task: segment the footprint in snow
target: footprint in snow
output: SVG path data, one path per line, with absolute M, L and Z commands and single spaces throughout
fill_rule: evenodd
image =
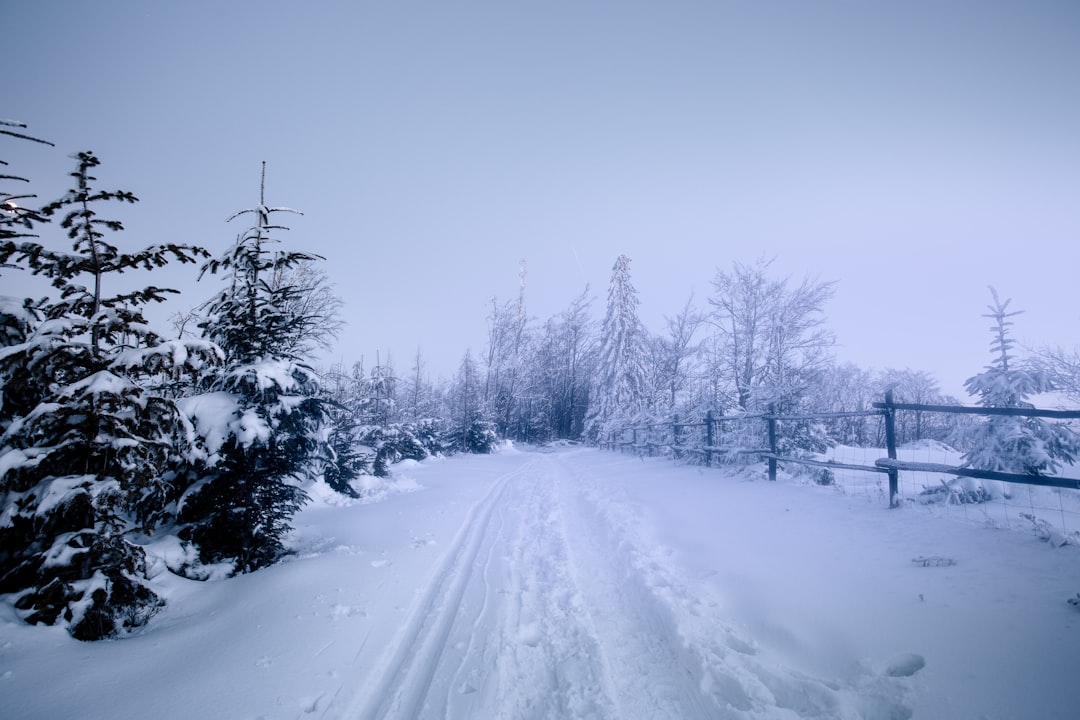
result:
M 372 567 L 377 568 L 383 568 L 388 566 L 392 564 L 390 560 L 384 559 L 378 559 L 380 560 L 375 560 L 370 563 Z
M 541 631 L 539 623 L 531 622 L 523 625 L 519 628 L 518 635 L 518 640 L 523 644 L 531 647 L 535 647 L 541 642 Z
M 896 656 L 890 661 L 885 670 L 885 675 L 889 677 L 911 677 L 925 666 L 925 660 L 923 656 L 913 653 L 907 653 Z

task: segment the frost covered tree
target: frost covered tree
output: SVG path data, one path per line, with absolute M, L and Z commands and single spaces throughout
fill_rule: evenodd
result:
M 963 431 L 962 443 L 968 449 L 963 458 L 963 466 L 985 470 L 1038 475 L 1054 474 L 1060 470 L 1062 463 L 1072 464 L 1080 451 L 1080 437 L 1065 424 L 1051 422 L 1042 418 L 1005 415 L 991 415 L 983 422 L 970 426 Z M 992 319 L 991 363 L 983 371 L 965 381 L 965 387 L 981 406 L 988 408 L 1031 408 L 1028 397 L 1054 389 L 1046 373 L 1021 366 L 1012 353 L 1014 342 L 1010 336 L 1011 319 L 1023 311 L 1008 311 L 1010 300 L 1001 301 L 995 289 L 989 288 L 994 302 L 988 306 L 989 313 L 983 316 Z
M 666 334 L 654 337 L 651 367 L 652 385 L 656 394 L 655 409 L 668 420 L 680 410 L 680 406 L 686 404 L 691 386 L 700 343 L 695 343 L 695 337 L 704 320 L 704 316 L 693 307 L 692 295 L 675 317 L 665 317 Z
M 453 449 L 463 452 L 488 453 L 493 450 L 497 439 L 496 427 L 489 419 L 483 397 L 483 383 L 480 370 L 471 352 L 467 351 L 452 384 L 448 399 L 451 431 L 450 442 Z
M 285 553 L 284 539 L 291 517 L 308 499 L 301 485 L 318 469 L 325 454 L 324 433 L 325 410 L 319 397 L 317 375 L 298 355 L 304 334 L 310 331 L 309 319 L 296 309 L 304 286 L 283 282 L 296 267 L 322 259 L 314 254 L 278 249 L 279 242 L 270 233 L 286 228 L 271 221 L 275 214 L 297 211 L 265 204 L 265 162 L 259 204 L 228 219 L 254 215 L 254 224 L 242 232 L 224 254 L 204 264 L 201 275 L 222 273 L 228 284 L 208 303 L 202 327 L 206 336 L 221 348 L 226 358 L 223 369 L 203 380 L 204 393 L 180 401 L 196 427 L 208 460 L 179 503 L 180 537 L 197 545 L 202 563 L 230 563 L 236 572 L 249 572 L 274 562 Z
M 1042 347 L 1034 351 L 1033 357 L 1028 358 L 1025 364 L 1032 370 L 1046 375 L 1057 391 L 1075 402 L 1080 402 L 1080 348 L 1074 348 L 1070 350 L 1060 347 Z
M 145 552 L 128 540 L 129 533 L 154 526 L 173 494 L 176 473 L 191 460 L 190 427 L 173 402 L 146 390 L 144 378 L 165 371 L 196 371 L 215 356 L 207 344 L 164 343 L 149 329 L 140 309 L 148 303 L 162 301 L 168 290 L 152 287 L 109 295 L 108 288 L 115 275 L 129 270 L 152 270 L 173 260 L 192 262 L 205 252 L 188 246 L 158 245 L 128 254 L 106 240 L 106 234 L 123 230 L 121 222 L 98 217 L 97 206 L 108 201 L 135 203 L 131 192 L 96 190 L 91 172 L 100 162 L 91 152 L 77 154 L 76 186 L 40 212 L 45 216 L 60 215 L 73 250 L 57 252 L 35 242 L 23 241 L 12 252 L 17 263 L 50 280 L 60 297 L 39 302 L 25 337 L 0 349 L 0 564 L 0 593 L 14 593 L 16 607 L 28 623 L 65 623 L 76 639 L 95 640 L 142 624 L 163 603 L 145 582 Z
M 588 311 L 592 302 L 588 286 L 563 312 L 547 321 L 537 344 L 533 359 L 534 370 L 542 411 L 546 416 L 547 433 L 555 438 L 577 440 L 583 433 L 585 417 L 589 404 L 591 384 L 594 372 L 596 352 L 595 322 Z
M 718 271 L 713 283 L 714 288 L 712 322 L 717 331 L 719 351 L 715 357 L 718 363 L 711 372 L 729 378 L 738 410 L 754 412 L 773 402 L 782 413 L 796 410 L 802 396 L 829 362 L 828 349 L 834 342 L 833 336 L 824 326 L 824 305 L 833 295 L 835 284 L 806 278 L 796 286 L 787 279 L 772 279 L 767 272 L 772 261 L 760 261 L 751 267 L 736 262 L 731 272 Z
M 430 379 L 426 377 L 424 359 L 420 348 L 418 347 L 414 356 L 412 365 L 408 377 L 404 380 L 402 393 L 403 410 L 407 420 L 413 423 L 418 423 L 423 420 L 430 420 L 438 415 L 438 405 L 433 385 Z
M 614 264 L 609 286 L 606 310 L 601 329 L 596 382 L 586 422 L 586 434 L 593 440 L 600 439 L 613 427 L 627 423 L 643 410 L 647 397 L 645 369 L 646 334 L 637 315 L 638 299 L 636 290 L 632 284 L 629 270 L 630 258 L 621 254 Z
M 927 371 L 885 369 L 877 379 L 877 397 L 881 397 L 886 389 L 892 388 L 895 401 L 905 403 L 942 405 L 959 404 L 957 400 L 942 393 L 935 377 Z M 895 441 L 901 445 L 917 441 L 930 439 L 945 442 L 949 441 L 958 428 L 962 426 L 970 416 L 930 413 L 916 410 L 897 414 L 895 421 Z
M 532 391 L 529 361 L 533 346 L 525 305 L 526 268 L 523 260 L 519 266 L 519 286 L 517 300 L 500 305 L 494 297 L 491 301 L 492 308 L 488 320 L 488 345 L 485 363 L 484 401 L 501 435 L 516 439 L 527 440 L 529 433 L 527 402 Z
M 351 373 L 347 374 L 338 366 L 326 374 L 330 433 L 329 442 L 333 456 L 324 473 L 327 484 L 334 489 L 347 495 L 358 496 L 358 491 L 347 484 L 361 475 L 385 476 L 390 474 L 390 465 L 405 459 L 420 460 L 442 451 L 438 422 L 430 419 L 398 422 L 398 380 L 388 353 L 385 364 L 379 360 L 367 375 L 362 361 L 354 363 Z

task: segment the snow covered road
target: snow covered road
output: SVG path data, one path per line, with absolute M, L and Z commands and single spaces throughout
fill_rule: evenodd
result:
M 719 600 L 704 598 L 629 531 L 635 518 L 605 495 L 604 483 L 577 470 L 575 463 L 560 455 L 532 454 L 515 470 L 497 479 L 486 496 L 475 506 L 436 575 L 375 674 L 378 679 L 360 691 L 349 706 L 327 709 L 326 718 L 599 718 L 906 717 L 906 680 L 882 677 L 857 688 L 846 688 L 759 660 L 754 644 L 725 624 Z
M 91 645 L 72 641 L 60 628 L 31 628 L 0 614 L 0 717 L 31 720 L 61 717 L 256 720 L 311 718 L 334 720 L 497 718 L 695 719 L 898 718 L 1072 718 L 1080 698 L 1073 676 L 1080 659 L 1080 614 L 1064 601 L 1080 588 L 1080 552 L 1074 547 L 1053 549 L 1028 534 L 907 510 L 887 511 L 876 499 L 783 480 L 776 482 L 587 449 L 565 448 L 549 452 L 506 450 L 494 456 L 441 459 L 397 468 L 397 484 L 378 502 L 346 505 L 324 494 L 296 517 L 295 557 L 272 568 L 226 581 L 196 583 L 163 573 L 156 580 L 170 604 L 140 635 Z M 925 567 L 911 562 L 915 556 L 946 557 L 954 564 Z

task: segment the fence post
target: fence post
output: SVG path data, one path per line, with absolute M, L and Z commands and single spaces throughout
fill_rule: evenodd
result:
M 672 431 L 672 454 L 675 459 L 681 459 L 681 452 L 678 448 L 679 444 L 679 435 L 680 429 L 678 413 L 673 416 Z
M 893 392 L 890 388 L 885 393 L 884 421 L 885 425 L 887 457 L 893 460 L 897 459 L 895 423 L 893 404 Z M 888 468 L 889 484 L 889 508 L 898 507 L 898 470 L 894 468 Z
M 768 407 L 769 414 L 768 421 L 768 434 L 771 457 L 768 460 L 768 478 L 771 482 L 776 480 L 777 464 L 775 457 L 777 453 L 777 422 L 775 414 L 775 404 L 770 403 Z
M 711 467 L 711 460 L 714 437 L 713 430 L 713 414 L 712 410 L 709 410 L 706 415 L 706 443 L 705 458 L 707 467 Z

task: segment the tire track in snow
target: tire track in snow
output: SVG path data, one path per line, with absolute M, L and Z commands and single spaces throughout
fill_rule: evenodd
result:
M 483 716 L 517 718 L 616 718 L 613 691 L 595 628 L 569 567 L 567 539 L 560 506 L 552 492 L 558 479 L 550 459 L 541 456 L 535 473 L 515 484 L 507 503 L 513 532 L 509 534 L 508 587 L 504 595 L 501 636 L 503 640 L 495 674 L 499 689 L 491 703 L 475 706 L 447 717 L 470 717 Z
M 460 532 L 451 545 L 441 566 L 394 642 L 392 653 L 372 674 L 378 678 L 370 689 L 364 688 L 339 717 L 351 719 L 370 720 L 393 717 L 416 719 L 419 715 L 462 599 L 472 574 L 472 570 L 495 510 L 507 488 L 514 478 L 527 471 L 529 463 L 498 479 L 484 498 L 470 511 Z
M 718 717 L 716 706 L 702 693 L 694 659 L 678 634 L 670 610 L 659 603 L 634 565 L 627 545 L 584 498 L 579 477 L 558 460 L 560 470 L 556 490 L 563 512 L 564 533 L 570 540 L 569 564 L 593 623 L 603 652 L 607 676 L 613 687 L 617 716 L 621 718 L 662 718 L 681 719 Z
M 340 717 L 351 719 L 508 717 L 526 719 L 588 718 L 611 720 L 616 717 L 597 639 L 567 566 L 567 543 L 558 509 L 553 500 L 549 458 L 528 455 L 521 468 L 499 479 L 488 494 L 473 508 L 430 585 L 412 611 L 389 656 L 375 672 L 376 682 L 366 685 Z

